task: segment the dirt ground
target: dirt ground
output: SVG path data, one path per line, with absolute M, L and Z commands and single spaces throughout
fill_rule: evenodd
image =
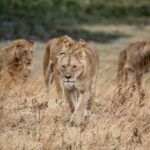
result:
M 3 96 L 0 101 L 0 150 L 150 150 L 150 92 L 149 94 L 150 86 L 150 73 L 143 76 L 143 85 L 146 92 L 146 96 L 141 107 L 139 104 L 139 97 L 136 91 L 131 99 L 129 96 L 131 92 L 130 90 L 127 94 L 123 104 L 121 102 L 116 93 L 117 89 L 116 75 L 118 54 L 121 49 L 127 44 L 131 42 L 142 40 L 150 38 L 150 26 L 128 26 L 122 25 L 118 26 L 112 25 L 108 26 L 81 26 L 91 31 L 97 31 L 102 30 L 111 33 L 119 32 L 126 35 L 108 43 L 98 43 L 91 41 L 89 41 L 95 48 L 99 50 L 101 60 L 100 65 L 100 71 L 96 87 L 96 95 L 93 101 L 91 112 L 92 112 L 85 125 L 80 127 L 74 127 L 69 124 L 70 113 L 68 104 L 62 96 L 62 99 L 58 99 L 54 85 L 51 86 L 49 95 L 46 94 L 43 80 L 42 69 L 42 59 L 46 43 L 37 42 L 37 47 L 34 54 L 34 64 L 32 76 L 26 84 L 20 85 L 15 83 L 11 84 L 6 76 L 0 84 L 0 92 Z M 7 92 L 5 87 L 6 83 L 12 89 Z M 4 46 L 7 42 L 1 42 L 0 47 Z

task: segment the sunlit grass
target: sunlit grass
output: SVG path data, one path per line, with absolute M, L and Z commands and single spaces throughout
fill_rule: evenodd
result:
M 101 60 L 100 65 L 100 70 L 96 86 L 96 94 L 92 104 L 91 110 L 92 114 L 87 120 L 86 125 L 79 127 L 71 127 L 68 121 L 71 115 L 67 101 L 62 96 L 62 99 L 58 99 L 54 84 L 50 88 L 50 93 L 46 94 L 42 72 L 42 60 L 44 51 L 45 43 L 37 43 L 37 48 L 34 55 L 34 65 L 33 74 L 27 83 L 23 84 L 10 82 L 9 77 L 5 76 L 0 83 L 0 92 L 1 96 L 0 103 L 0 148 L 3 150 L 24 150 L 28 149 L 39 150 L 57 150 L 61 149 L 76 150 L 80 149 L 87 150 L 128 150 L 148 150 L 150 146 L 150 92 L 149 94 L 150 86 L 150 81 L 149 74 L 145 75 L 143 79 L 146 96 L 143 102 L 143 106 L 139 106 L 139 96 L 137 91 L 130 97 L 131 90 L 125 96 L 122 92 L 122 97 L 117 96 L 117 83 L 116 76 L 118 53 L 123 47 L 121 40 L 111 43 L 103 44 L 91 42 L 99 51 Z M 134 41 L 139 38 L 133 34 L 131 40 Z M 129 39 L 127 39 L 126 43 L 128 43 Z M 144 30 L 141 34 L 144 35 Z

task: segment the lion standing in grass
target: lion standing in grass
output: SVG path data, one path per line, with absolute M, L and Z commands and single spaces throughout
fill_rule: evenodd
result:
M 0 49 L 0 76 L 1 76 L 6 73 L 8 73 L 12 76 L 14 76 L 15 73 L 16 77 L 18 72 L 18 75 L 21 75 L 20 71 L 21 72 L 22 70 L 22 74 L 23 76 L 27 76 L 25 75 L 26 73 L 24 72 L 28 72 L 30 69 L 31 64 L 32 62 L 33 56 L 33 52 L 35 48 L 35 43 L 33 41 L 29 41 L 24 39 L 18 39 L 20 40 L 15 40 L 13 43 L 8 46 Z
M 145 40 L 147 41 L 142 41 L 130 44 L 122 51 L 120 53 L 118 63 L 118 73 L 119 91 L 119 95 L 123 86 L 123 81 L 125 85 L 127 85 L 128 77 L 129 72 L 132 72 L 133 75 L 137 85 L 140 96 L 140 99 L 143 99 L 145 94 L 143 89 L 141 86 L 141 79 L 143 74 L 149 71 L 150 65 L 150 40 Z
M 96 88 L 95 90 L 95 85 L 99 68 L 99 56 L 98 52 L 93 49 L 90 45 L 82 40 L 73 44 L 70 48 L 70 50 L 60 54 L 58 57 L 57 69 L 58 69 L 60 73 L 59 76 L 64 89 L 65 96 L 69 103 L 72 114 L 70 121 L 71 124 L 75 125 L 79 125 L 83 122 L 84 118 L 88 116 L 90 112 L 90 102 L 92 101 Z
M 43 70 L 45 82 L 47 90 L 49 89 L 49 84 L 53 82 L 53 79 L 55 79 L 56 86 L 58 94 L 59 95 L 63 94 L 62 93 L 62 88 L 59 81 L 60 80 L 58 75 L 59 73 L 56 68 L 57 60 L 57 56 L 61 53 L 62 53 L 67 50 L 69 50 L 70 46 L 74 43 L 74 40 L 70 37 L 66 35 L 58 38 L 51 39 L 48 43 L 46 47 L 46 49 L 43 60 Z M 65 48 L 64 46 L 65 44 Z

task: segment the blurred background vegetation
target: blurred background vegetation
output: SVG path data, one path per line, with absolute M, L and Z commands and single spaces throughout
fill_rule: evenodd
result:
M 150 23 L 150 0 L 0 0 L 0 38 L 6 40 L 23 37 L 41 40 L 47 40 L 55 36 L 59 36 L 64 34 L 68 34 L 76 38 L 94 39 L 98 41 L 103 40 L 99 37 L 110 38 L 121 36 L 116 34 L 106 34 L 102 32 L 100 33 L 90 33 L 87 30 L 78 28 L 82 25 L 86 24 L 91 25 L 104 24 L 129 24 L 146 25 Z

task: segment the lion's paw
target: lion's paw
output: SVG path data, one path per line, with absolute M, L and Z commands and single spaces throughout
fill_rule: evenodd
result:
M 71 126 L 79 126 L 83 123 L 84 117 L 82 113 L 73 113 L 70 119 L 70 122 Z

